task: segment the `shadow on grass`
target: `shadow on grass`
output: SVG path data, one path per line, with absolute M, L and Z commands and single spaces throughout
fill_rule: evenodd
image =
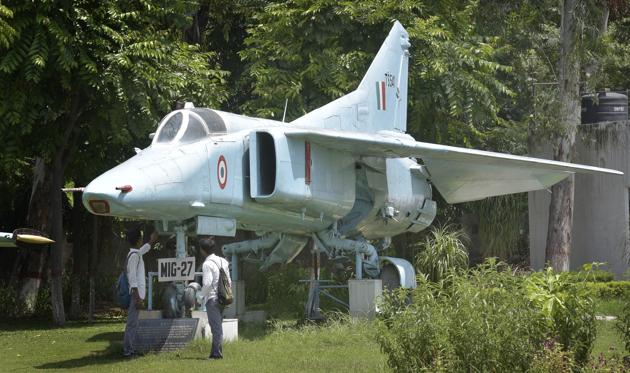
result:
M 239 322 L 238 331 L 239 336 L 238 336 L 240 340 L 246 340 L 251 341 L 258 340 L 262 339 L 272 332 L 273 328 L 265 323 Z
M 19 318 L 21 319 L 12 319 L 0 321 L 0 331 L 24 331 L 46 329 L 73 329 L 96 326 L 120 323 L 125 321 L 125 319 L 101 319 L 91 323 L 86 321 L 68 321 L 65 326 L 61 327 L 54 324 L 51 320 L 41 319 Z
M 115 363 L 122 361 L 122 346 L 123 332 L 106 332 L 92 336 L 85 341 L 88 342 L 95 342 L 108 341 L 109 343 L 108 347 L 101 351 L 93 351 L 90 355 L 62 361 L 47 363 L 33 367 L 37 369 L 67 369 Z

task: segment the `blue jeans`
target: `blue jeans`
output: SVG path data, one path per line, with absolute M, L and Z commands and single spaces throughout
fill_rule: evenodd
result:
M 211 299 L 206 302 L 206 310 L 209 324 L 211 329 L 212 337 L 212 347 L 210 357 L 215 358 L 223 358 L 222 353 L 222 340 L 223 336 L 222 321 L 223 317 L 222 314 L 223 310 L 223 306 L 219 304 L 217 299 Z
M 135 337 L 137 330 L 139 322 L 138 320 L 139 312 L 134 301 L 132 299 L 129 306 L 127 320 L 124 335 L 124 342 L 123 351 L 124 355 L 129 355 L 135 353 L 133 346 L 133 341 Z

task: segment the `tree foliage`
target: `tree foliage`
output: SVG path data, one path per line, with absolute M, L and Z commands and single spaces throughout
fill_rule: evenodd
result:
M 53 319 L 59 326 L 65 323 L 61 277 L 63 272 L 62 247 L 64 239 L 63 220 L 63 201 L 59 191 L 66 181 L 66 169 L 73 159 L 79 166 L 74 175 L 89 172 L 94 165 L 102 172 L 102 164 L 87 161 L 121 154 L 117 146 L 129 143 L 130 134 L 143 134 L 158 118 L 169 110 L 175 100 L 188 99 L 203 105 L 216 105 L 226 97 L 222 88 L 224 72 L 212 63 L 213 55 L 183 41 L 183 32 L 198 4 L 184 0 L 167 2 L 155 0 L 125 2 L 82 0 L 61 2 L 51 0 L 35 2 L 7 2 L 6 22 L 14 32 L 0 48 L 0 128 L 7 144 L 1 160 L 2 169 L 10 171 L 15 160 L 34 158 L 37 164 L 29 208 L 29 226 L 48 232 L 54 241 L 50 264 Z M 83 145 L 82 157 L 74 157 Z M 100 141 L 100 146 L 89 145 Z M 107 156 L 100 152 L 105 147 Z
M 29 170 L 38 158 L 50 167 L 57 158 L 65 167 L 57 182 L 86 181 L 132 155 L 132 147 L 147 145 L 147 133 L 177 100 L 247 114 L 279 119 L 288 98 L 288 119 L 294 119 L 356 88 L 395 19 L 400 21 L 410 33 L 411 42 L 408 129 L 418 140 L 522 154 L 528 153 L 528 139 L 544 139 L 564 133 L 556 124 L 560 11 L 557 0 L 500 1 L 367 0 L 358 2 L 323 0 L 238 0 L 226 3 L 218 0 L 189 1 L 139 0 L 122 2 L 110 0 L 49 0 L 35 1 L 1 0 L 0 5 L 0 130 L 3 134 L 3 150 L 0 154 L 0 189 L 8 196 L 3 221 L 14 225 L 27 214 L 18 212 L 20 201 L 28 200 L 28 186 L 34 177 Z M 584 62 L 580 75 L 587 89 L 604 86 L 622 90 L 630 86 L 630 22 L 626 1 L 582 1 L 580 25 L 580 57 Z M 478 214 L 485 254 L 507 258 L 514 252 L 523 227 L 524 195 L 503 197 L 469 204 L 465 208 Z M 609 32 L 601 38 L 601 15 L 606 5 L 610 11 Z M 439 213 L 457 220 L 461 207 L 440 206 Z
M 153 1 L 131 2 L 103 1 L 73 1 L 61 7 L 55 1 L 7 3 L 14 15 L 8 22 L 15 31 L 14 37 L 0 49 L 0 129 L 8 139 L 9 147 L 4 154 L 18 156 L 26 149 L 34 147 L 31 154 L 49 154 L 60 146 L 60 122 L 67 121 L 70 111 L 77 117 L 89 135 L 96 139 L 108 138 L 116 142 L 128 142 L 130 132 L 138 134 L 142 133 L 170 108 L 175 100 L 188 99 L 204 105 L 216 105 L 226 97 L 221 85 L 225 74 L 212 64 L 213 55 L 181 41 L 182 29 L 190 21 L 187 16 L 194 7 L 194 3 L 183 1 L 169 2 Z M 34 133 L 50 141 L 33 142 L 31 137 Z
M 355 89 L 386 35 L 394 19 L 399 20 L 409 32 L 412 45 L 410 65 L 410 82 L 408 127 L 413 134 L 422 140 L 464 145 L 484 145 L 485 131 L 499 122 L 497 96 L 514 93 L 498 79 L 499 72 L 509 72 L 510 68 L 495 61 L 495 40 L 491 38 L 482 39 L 475 34 L 471 18 L 477 6 L 475 2 L 444 1 L 439 3 L 410 1 L 383 2 L 379 1 L 341 2 L 326 0 L 292 0 L 267 5 L 262 12 L 255 14 L 256 24 L 249 29 L 242 56 L 247 65 L 245 73 L 252 82 L 254 99 L 242 106 L 245 112 L 268 117 L 280 117 L 286 97 L 289 101 L 289 118 L 295 118 Z

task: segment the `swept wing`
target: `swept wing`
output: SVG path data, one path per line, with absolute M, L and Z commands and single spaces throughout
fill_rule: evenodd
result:
M 292 129 L 285 132 L 288 137 L 301 138 L 325 147 L 346 151 L 362 156 L 371 156 L 395 158 L 402 157 L 416 157 L 421 159 L 430 174 L 431 181 L 448 203 L 457 203 L 477 200 L 493 196 L 545 189 L 575 173 L 600 173 L 614 175 L 624 175 L 619 171 L 610 169 L 507 154 L 441 145 L 416 141 L 410 136 L 387 131 L 376 133 L 346 132 L 318 129 Z

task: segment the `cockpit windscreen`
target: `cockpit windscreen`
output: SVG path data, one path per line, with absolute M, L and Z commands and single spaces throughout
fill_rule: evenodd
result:
M 169 114 L 164 118 L 159 126 L 157 133 L 153 142 L 155 144 L 183 144 L 195 142 L 204 138 L 213 133 L 226 133 L 226 128 L 225 124 L 220 116 L 210 109 L 195 108 L 189 109 L 178 110 Z

